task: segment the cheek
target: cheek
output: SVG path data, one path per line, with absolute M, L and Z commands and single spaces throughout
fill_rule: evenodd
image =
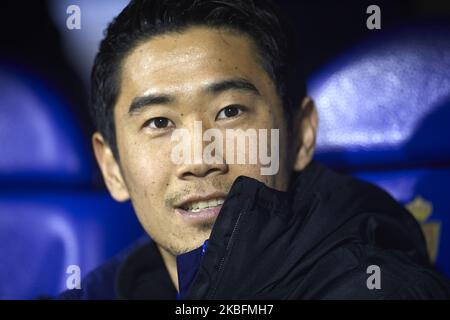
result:
M 258 165 L 236 167 L 237 175 L 242 174 L 256 179 L 264 183 L 268 186 L 276 189 L 284 191 L 286 190 L 292 169 L 289 159 L 289 146 L 287 128 L 283 114 L 277 109 L 265 109 L 257 118 L 254 124 L 259 129 L 267 129 L 265 143 L 259 140 L 258 143 L 258 148 L 263 147 L 262 151 L 265 156 L 270 159 L 270 164 L 261 164 L 258 160 Z M 278 171 L 271 174 L 262 174 L 261 168 L 276 168 L 275 161 L 278 162 Z M 272 132 L 272 129 L 276 129 L 276 133 Z M 265 170 L 265 172 L 269 171 L 273 170 Z
M 147 141 L 148 142 L 132 142 L 127 144 L 128 148 L 124 148 L 123 157 L 123 168 L 126 181 L 132 195 L 146 198 L 151 199 L 155 197 L 161 197 L 166 189 L 172 170 L 172 166 L 170 160 L 170 150 L 168 144 L 161 143 L 157 145 Z

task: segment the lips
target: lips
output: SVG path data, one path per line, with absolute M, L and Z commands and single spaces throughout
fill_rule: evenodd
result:
M 184 218 L 193 221 L 201 221 L 217 217 L 221 209 L 226 197 L 226 194 L 219 192 L 215 192 L 210 194 L 202 195 L 194 195 L 184 200 L 176 206 L 175 211 L 179 214 Z
M 215 198 L 217 199 L 213 199 L 206 201 L 198 201 L 190 202 L 180 208 L 184 210 L 192 212 L 198 212 L 204 209 L 213 208 L 224 203 L 224 199 L 222 198 Z
M 175 205 L 175 207 L 186 211 L 198 211 L 203 209 L 215 207 L 223 204 L 226 197 L 226 194 L 222 192 L 212 192 L 210 193 L 191 195 L 184 199 Z

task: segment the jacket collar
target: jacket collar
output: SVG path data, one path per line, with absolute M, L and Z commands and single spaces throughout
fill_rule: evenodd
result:
M 275 276 L 275 267 L 281 263 L 292 250 L 298 248 L 297 244 L 289 243 L 289 239 L 297 237 L 303 218 L 314 203 L 310 198 L 314 191 L 314 183 L 321 173 L 323 167 L 313 161 L 305 170 L 293 176 L 290 187 L 288 192 L 281 192 L 270 188 L 255 179 L 243 176 L 237 178 L 232 187 L 212 230 L 207 249 L 204 255 L 195 279 L 184 297 L 188 299 L 213 299 L 217 296 L 232 298 L 238 296 L 242 297 L 265 298 L 264 295 L 258 295 L 258 286 L 264 286 L 270 278 L 266 275 Z M 244 284 L 237 288 L 236 283 Z M 244 291 L 249 289 L 254 291 L 250 292 Z

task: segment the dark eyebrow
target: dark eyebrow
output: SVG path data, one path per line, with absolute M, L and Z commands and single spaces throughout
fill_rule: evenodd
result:
M 130 115 L 137 113 L 142 109 L 149 106 L 153 105 L 170 104 L 174 102 L 175 98 L 171 96 L 167 95 L 156 95 L 150 94 L 143 96 L 134 98 L 132 102 L 128 111 Z
M 252 83 L 245 79 L 238 78 L 236 79 L 231 79 L 222 81 L 208 85 L 205 89 L 206 92 L 212 94 L 219 94 L 225 91 L 232 90 L 236 90 L 245 91 L 259 96 L 261 95 L 259 91 Z
M 235 79 L 224 80 L 214 83 L 207 86 L 204 90 L 207 93 L 216 95 L 229 90 L 234 90 L 245 91 L 259 96 L 261 95 L 259 91 L 252 83 L 245 79 L 239 78 Z M 176 99 L 172 96 L 168 95 L 152 94 L 134 98 L 128 110 L 128 114 L 132 115 L 140 112 L 144 108 L 152 105 L 156 105 L 169 104 L 174 103 Z

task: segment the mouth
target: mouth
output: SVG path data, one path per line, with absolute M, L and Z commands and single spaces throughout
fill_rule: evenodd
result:
M 209 220 L 217 217 L 224 202 L 227 194 L 221 193 L 211 193 L 213 194 L 205 195 L 191 196 L 183 201 L 175 207 L 175 211 L 179 214 L 186 219 L 198 221 L 200 222 L 205 220 Z
M 224 198 L 216 198 L 216 199 L 197 201 L 190 202 L 186 204 L 181 206 L 181 209 L 194 213 L 199 212 L 206 209 L 210 209 L 221 205 L 224 203 Z

